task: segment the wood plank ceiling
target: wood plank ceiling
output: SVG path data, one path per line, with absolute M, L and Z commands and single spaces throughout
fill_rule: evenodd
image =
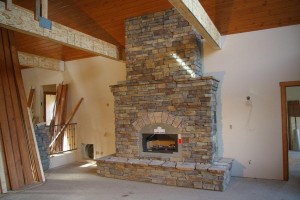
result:
M 143 15 L 168 9 L 172 7 L 168 0 L 73 0 L 49 0 L 49 19 L 70 27 L 85 33 L 116 45 L 122 51 L 125 45 L 125 35 L 124 20 L 131 17 Z M 300 24 L 300 0 L 199 0 L 222 35 L 232 34 L 298 24 Z M 50 57 L 67 61 L 80 58 L 89 57 L 94 55 L 86 52 L 68 47 L 48 41 L 17 33 L 16 36 L 16 42 L 19 50 L 30 53 Z M 14 0 L 13 3 L 31 10 L 34 8 L 34 0 Z

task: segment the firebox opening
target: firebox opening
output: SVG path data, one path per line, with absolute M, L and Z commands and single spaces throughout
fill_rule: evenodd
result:
M 162 153 L 167 153 L 171 154 L 175 152 L 178 152 L 178 135 L 176 134 L 142 134 L 142 140 L 143 152 Z

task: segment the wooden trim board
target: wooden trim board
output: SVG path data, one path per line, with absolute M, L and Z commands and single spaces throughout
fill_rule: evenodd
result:
M 281 96 L 281 104 L 282 132 L 282 139 L 283 157 L 283 180 L 288 181 L 289 179 L 289 170 L 288 151 L 288 138 L 287 125 L 288 127 L 287 120 L 287 115 L 286 96 L 286 87 L 300 86 L 300 81 L 290 81 L 288 82 L 280 82 Z

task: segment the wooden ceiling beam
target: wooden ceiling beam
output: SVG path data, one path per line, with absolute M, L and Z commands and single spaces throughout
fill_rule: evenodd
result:
M 169 0 L 169 1 L 181 14 L 196 30 L 207 42 L 212 48 L 217 49 L 221 49 L 222 45 L 222 39 L 221 35 L 212 21 L 201 5 L 198 0 Z
M 60 71 L 64 71 L 64 61 L 59 60 L 45 57 L 27 53 L 18 51 L 18 55 L 19 63 L 21 66 L 33 68 L 40 68 L 49 70 Z
M 117 46 L 83 33 L 68 27 L 52 21 L 52 30 L 44 29 L 40 27 L 38 21 L 34 20 L 34 16 L 33 12 L 21 7 L 14 5 L 11 11 L 5 10 L 5 3 L 0 1 L 0 26 L 13 30 L 24 33 L 44 39 L 54 41 L 61 44 L 88 52 L 98 55 L 110 58 L 115 60 L 119 60 L 119 54 Z

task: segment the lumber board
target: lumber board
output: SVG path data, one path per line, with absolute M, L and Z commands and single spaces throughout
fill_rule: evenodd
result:
M 30 126 L 30 121 L 27 109 L 27 102 L 24 87 L 21 73 L 19 65 L 17 51 L 15 47 L 14 38 L 13 32 L 9 30 L 8 32 L 11 49 L 13 65 L 15 78 L 19 96 L 24 121 L 28 143 L 29 148 L 31 148 L 31 151 L 33 159 L 32 158 L 31 163 L 32 167 L 36 168 L 37 178 L 36 176 L 37 181 L 42 181 L 42 169 L 39 167 L 37 153 L 38 149 L 35 148 L 33 135 Z
M 15 83 L 14 75 L 11 57 L 11 54 L 8 41 L 8 32 L 3 29 L 2 28 L 2 32 L 6 32 L 6 33 L 2 35 L 6 37 L 5 38 L 4 42 L 8 44 L 3 46 L 5 46 L 5 54 L 7 58 L 6 61 L 6 66 L 7 74 L 9 85 L 14 114 L 14 118 L 16 129 L 15 141 L 18 142 L 16 146 L 17 150 L 15 151 L 20 152 L 20 157 L 21 161 L 20 166 L 21 168 L 18 169 L 22 175 L 18 176 L 19 182 L 22 181 L 20 185 L 20 187 L 24 185 L 25 184 L 27 185 L 33 183 L 33 179 L 31 171 L 30 163 L 26 140 L 25 133 L 23 126 L 23 120 L 22 122 L 20 103 L 19 105 L 17 90 Z M 13 134 L 11 138 L 14 138 Z
M 1 189 L 1 193 L 7 193 L 6 177 L 5 172 L 5 157 L 3 156 L 4 154 L 2 140 L 1 136 L 0 137 L 0 141 L 1 139 L 0 144 L 0 177 Z M 0 136 L 1 134 L 2 136 L 1 129 L 1 123 L 0 125 Z
M 41 4 L 41 0 L 35 0 L 35 5 L 34 18 L 35 20 L 39 20 L 41 11 L 41 6 L 40 8 Z
M 70 123 L 77 111 L 79 107 L 84 99 L 82 97 L 77 104 L 69 117 L 64 125 L 55 137 L 51 142 L 49 146 L 51 148 L 55 142 L 56 140 L 59 136 L 65 129 Z
M 0 108 L 1 112 L 0 113 L 0 118 L 1 130 L 3 139 L 4 149 L 6 156 L 6 157 L 8 172 L 11 182 L 11 188 L 14 190 L 19 188 L 19 184 L 17 170 L 15 163 L 13 147 L 12 146 L 12 139 L 10 133 L 10 128 L 9 123 L 7 117 L 7 103 L 5 99 L 5 94 L 4 90 L 5 86 L 3 83 L 2 77 L 4 76 L 4 70 L 5 65 L 2 38 L 2 33 L 0 30 L 0 39 L 1 37 L 0 44 L 0 56 L 1 60 L 0 67 L 0 97 Z
M 6 10 L 7 10 L 11 11 L 12 9 L 12 0 L 6 0 Z
M 48 0 L 41 0 L 42 9 L 41 16 L 45 18 L 48 18 Z
M 35 149 L 38 149 L 38 147 L 35 135 L 34 127 L 32 122 L 30 119 L 30 125 L 32 132 L 34 140 Z M 39 159 L 38 160 L 38 164 L 40 169 L 42 169 L 42 165 L 40 157 L 40 155 L 39 151 L 37 151 L 37 155 Z M 41 181 L 44 182 L 45 182 L 45 177 L 43 169 L 41 172 Z M 32 118 L 31 113 L 29 108 L 27 108 L 28 114 L 30 118 L 31 120 Z
M 1 30 L 2 34 L 2 43 L 3 51 L 1 51 L 1 57 L 6 59 L 5 60 L 5 65 L 2 66 L 1 71 L 2 81 L 5 99 L 6 103 L 7 115 L 10 131 L 10 134 L 12 143 L 12 147 L 14 155 L 15 164 L 17 171 L 17 175 L 19 184 L 19 188 L 24 186 L 24 174 L 23 174 L 21 158 L 19 147 L 19 139 L 17 135 L 16 118 L 15 113 L 15 109 L 12 102 L 16 100 L 17 99 L 13 99 L 13 94 L 15 90 L 15 88 L 11 88 L 12 84 L 9 80 L 9 76 L 11 76 L 11 69 L 11 65 L 12 65 L 9 46 L 8 39 L 7 31 L 4 29 Z
M 35 89 L 31 88 L 30 91 L 28 98 L 27 105 L 27 107 L 31 108 L 32 106 L 33 101 L 35 93 Z

